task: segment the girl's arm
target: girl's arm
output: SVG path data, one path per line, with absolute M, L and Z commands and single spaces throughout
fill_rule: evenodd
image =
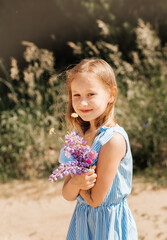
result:
M 65 179 L 62 191 L 62 194 L 65 199 L 69 201 L 72 201 L 76 199 L 79 194 L 80 189 L 87 190 L 93 187 L 95 183 L 97 175 L 96 174 L 94 171 L 94 169 L 90 169 L 88 174 L 83 173 L 80 175 L 68 175 Z
M 113 138 L 109 141 L 103 146 L 101 148 L 99 156 L 96 170 L 97 176 L 96 184 L 94 186 L 91 190 L 91 199 L 87 191 L 81 190 L 80 189 L 80 194 L 89 205 L 93 207 L 97 207 L 102 204 L 111 185 L 116 174 L 119 165 L 121 160 L 122 160 L 125 155 L 126 151 L 126 143 L 124 137 L 120 134 L 115 132 Z

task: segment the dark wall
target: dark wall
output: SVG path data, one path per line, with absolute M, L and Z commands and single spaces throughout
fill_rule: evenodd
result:
M 0 0 L 0 57 L 3 61 L 6 66 L 9 66 L 10 62 L 10 56 L 16 57 L 19 61 L 20 64 L 23 64 L 22 57 L 23 52 L 25 47 L 21 45 L 21 41 L 25 40 L 33 42 L 42 48 L 46 48 L 56 52 L 57 64 L 60 64 L 62 60 L 66 58 L 68 62 L 68 56 L 71 55 L 71 51 L 66 44 L 67 38 L 68 35 L 68 40 L 77 40 L 78 36 L 83 39 L 86 38 L 90 38 L 87 30 L 90 23 L 88 16 L 85 22 L 85 9 L 81 7 L 79 3 L 77 6 L 77 0 L 75 4 L 70 4 L 70 1 L 65 1 L 63 2 L 56 0 Z M 90 36 L 94 32 L 90 30 Z M 75 15 L 78 16 L 76 22 Z M 84 18 L 84 25 L 82 23 Z
M 118 45 L 120 49 L 127 58 L 128 56 L 128 51 L 133 49 L 135 47 L 134 28 L 136 27 L 138 18 L 140 18 L 151 23 L 153 27 L 157 32 L 163 45 L 167 42 L 167 0 L 107 0 L 110 6 L 106 8 L 102 0 L 93 0 L 89 1 L 85 0 L 0 0 L 0 57 L 8 68 L 10 64 L 10 57 L 13 56 L 18 59 L 20 67 L 25 64 L 22 57 L 25 47 L 21 45 L 21 41 L 25 40 L 34 42 L 39 48 L 46 48 L 54 52 L 56 59 L 56 67 L 58 68 L 62 65 L 73 63 L 74 57 L 72 54 L 72 50 L 66 44 L 67 41 L 80 41 L 89 40 L 94 41 L 99 38 L 99 31 L 96 23 L 96 19 L 100 19 L 107 23 L 111 30 L 111 35 L 108 41 Z M 91 6 L 84 7 L 88 2 Z
M 48 4 L 48 1 L 30 0 L 29 1 L 25 0 L 1 0 L 0 3 L 0 57 L 4 60 L 6 64 L 9 64 L 9 60 L 10 56 L 15 56 L 13 57 L 21 58 L 22 53 L 24 49 L 20 42 L 23 40 L 31 41 L 43 47 L 47 46 L 48 47 L 53 48 L 56 41 L 55 31 L 56 33 L 59 24 L 56 21 L 56 17 L 58 13 L 54 4 L 54 1 L 50 1 L 50 4 Z

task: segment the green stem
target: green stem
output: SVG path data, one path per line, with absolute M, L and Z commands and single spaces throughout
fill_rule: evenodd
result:
M 93 201 L 91 194 L 91 189 L 86 190 L 88 191 L 89 195 L 91 200 Z

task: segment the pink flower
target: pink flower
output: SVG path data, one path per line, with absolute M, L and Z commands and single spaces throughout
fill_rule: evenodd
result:
M 68 158 L 70 158 L 71 155 L 70 152 L 65 152 L 65 156 Z
M 92 160 L 90 159 L 88 159 L 87 162 L 90 166 L 92 164 Z
M 92 160 L 94 160 L 97 156 L 97 152 L 94 150 L 93 150 L 89 153 L 88 154 L 88 158 Z

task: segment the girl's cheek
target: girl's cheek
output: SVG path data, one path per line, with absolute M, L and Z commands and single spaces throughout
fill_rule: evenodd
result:
M 97 99 L 93 99 L 89 101 L 89 103 L 91 106 L 95 106 L 101 104 L 101 101 L 98 101 Z
M 75 111 L 75 107 L 76 108 L 78 104 L 78 100 L 77 99 L 73 99 L 72 101 L 72 105 Z
M 72 99 L 72 104 L 74 107 L 77 103 L 77 100 L 76 99 Z

